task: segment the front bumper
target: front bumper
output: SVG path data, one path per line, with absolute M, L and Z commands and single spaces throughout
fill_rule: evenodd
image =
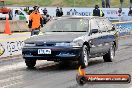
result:
M 81 50 L 81 47 L 33 47 L 35 48 L 31 47 L 24 47 L 22 50 L 22 54 L 24 59 L 30 59 L 45 60 L 52 61 L 61 60 L 59 61 L 64 60 L 77 60 L 79 58 Z M 51 54 L 38 54 L 38 49 L 50 49 L 51 50 Z

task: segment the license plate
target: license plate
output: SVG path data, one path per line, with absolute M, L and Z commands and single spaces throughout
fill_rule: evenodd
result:
M 51 49 L 38 49 L 38 54 L 51 54 Z

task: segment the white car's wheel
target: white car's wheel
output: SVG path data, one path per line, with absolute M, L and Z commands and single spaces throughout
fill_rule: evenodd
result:
M 89 54 L 88 47 L 85 45 L 83 45 L 80 58 L 79 59 L 79 65 L 83 66 L 82 67 L 82 68 L 86 68 L 88 66 Z
M 25 59 L 26 66 L 29 68 L 34 68 L 34 67 L 36 64 L 36 60 L 32 60 L 28 59 L 30 60 Z
M 107 62 L 112 62 L 113 59 L 115 55 L 115 47 L 116 46 L 112 45 L 109 50 L 108 53 L 103 56 L 104 61 Z

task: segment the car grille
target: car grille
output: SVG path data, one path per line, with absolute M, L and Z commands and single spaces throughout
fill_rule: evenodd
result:
M 55 46 L 55 44 L 51 43 L 36 43 L 36 46 L 43 46 L 47 47 L 51 46 Z

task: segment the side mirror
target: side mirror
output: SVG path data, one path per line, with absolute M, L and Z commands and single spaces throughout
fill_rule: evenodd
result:
M 99 32 L 99 30 L 97 29 L 92 29 L 90 33 L 90 34 L 94 34 Z

